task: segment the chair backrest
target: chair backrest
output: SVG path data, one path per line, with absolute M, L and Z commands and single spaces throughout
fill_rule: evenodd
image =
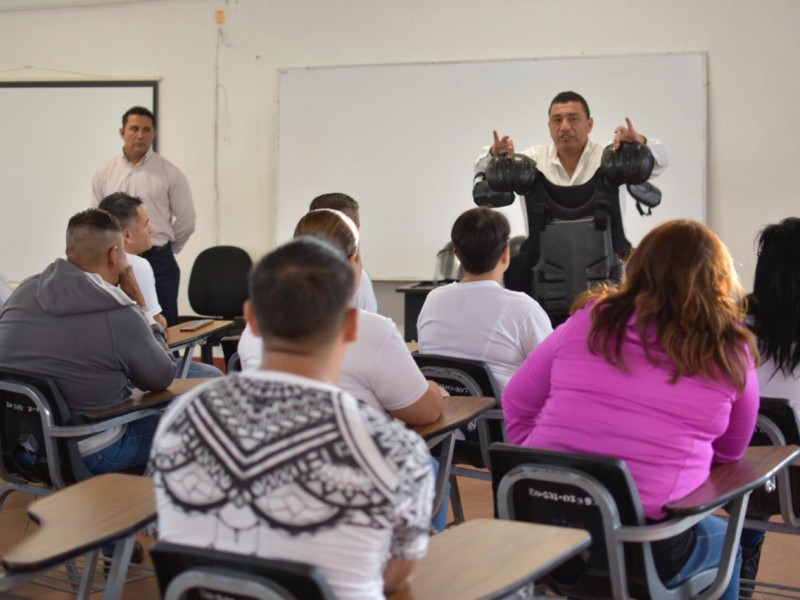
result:
M 412 355 L 416 363 L 427 379 L 435 381 L 452 395 L 463 396 L 487 396 L 494 397 L 499 403 L 501 393 L 493 375 L 485 362 L 474 360 L 456 358 L 432 354 L 416 353 Z
M 242 372 L 242 367 L 241 360 L 238 352 L 234 352 L 231 356 L 227 364 L 227 373 L 229 374 L 235 372 Z
M 265 559 L 159 541 L 151 547 L 150 553 L 154 563 L 162 596 L 166 600 L 213 598 L 301 600 L 334 600 L 333 592 L 319 569 L 308 564 L 289 561 Z
M 554 321 L 560 323 L 567 317 L 574 299 L 581 293 L 601 282 L 620 279 L 622 273 L 620 260 L 616 255 L 612 244 L 611 229 L 596 230 L 593 218 L 584 218 L 571 221 L 551 221 L 544 230 L 539 233 L 540 245 L 539 261 L 533 268 L 531 282 L 531 294 Z
M 791 401 L 782 398 L 760 397 L 758 421 L 750 445 L 757 446 L 800 444 L 800 420 Z M 777 477 L 778 489 L 772 493 L 763 488 L 754 491 L 751 495 L 748 506 L 748 514 L 768 517 L 781 513 L 787 523 L 796 527 L 800 526 L 800 466 L 789 466 L 786 471 L 781 471 Z M 782 497 L 785 506 L 781 506 Z
M 496 514 L 501 518 L 553 525 L 574 527 L 588 530 L 592 537 L 592 544 L 588 552 L 572 559 L 553 571 L 548 577 L 550 583 L 559 594 L 580 597 L 612 597 L 612 591 L 608 561 L 623 560 L 629 574 L 628 586 L 634 598 L 648 596 L 645 578 L 645 552 L 650 553 L 650 548 L 640 544 L 626 545 L 624 556 L 608 556 L 607 543 L 613 536 L 613 523 L 630 526 L 645 525 L 645 519 L 637 489 L 624 461 L 616 458 L 564 452 L 494 443 L 490 449 Z M 607 505 L 615 507 L 609 513 Z
M 42 483 L 56 490 L 91 476 L 78 451 L 76 439 L 57 438 L 50 435 L 50 429 L 54 426 L 74 425 L 68 405 L 52 378 L 5 370 L 0 373 L 0 478 L 16 483 Z
M 195 260 L 190 275 L 188 290 L 189 301 L 194 311 L 200 315 L 229 319 L 242 316 L 244 302 L 248 296 L 248 276 L 253 263 L 248 253 L 242 249 L 234 246 L 215 246 L 202 251 Z
M 432 354 L 414 353 L 413 358 L 425 377 L 436 382 L 453 396 L 483 396 L 494 397 L 499 407 L 501 393 L 496 381 L 487 364 L 482 361 L 456 358 Z M 466 462 L 476 467 L 483 468 L 489 466 L 488 448 L 491 443 L 506 441 L 502 412 L 493 409 L 482 419 L 471 422 L 464 430 L 465 440 L 456 442 L 454 453 L 457 462 Z M 479 426 L 485 429 L 482 435 Z

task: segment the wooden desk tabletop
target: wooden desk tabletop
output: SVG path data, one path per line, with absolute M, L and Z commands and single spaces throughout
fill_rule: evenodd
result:
M 410 427 L 427 440 L 452 430 L 460 428 L 495 406 L 495 399 L 491 397 L 465 396 L 446 396 L 442 416 L 434 422 L 427 425 Z
M 96 476 L 35 501 L 28 508 L 28 514 L 42 526 L 6 553 L 1 561 L 8 570 L 21 571 L 40 570 L 80 555 L 106 542 L 134 532 L 156 518 L 156 508 L 153 481 L 148 477 L 113 473 Z
M 391 596 L 390 600 L 430 600 L 453 599 L 466 600 L 498 595 L 537 579 L 590 545 L 590 534 L 583 530 L 503 520 L 478 519 L 453 527 L 431 538 L 427 554 L 419 563 L 412 574 L 406 587 Z
M 117 406 L 84 414 L 83 417 L 91 421 L 102 420 L 122 415 L 145 408 L 157 408 L 164 407 L 181 394 L 215 378 L 195 378 L 187 379 L 175 378 L 167 389 L 159 391 L 145 393 L 138 389 L 134 391 L 131 399 Z
M 763 486 L 766 481 L 800 454 L 800 447 L 793 445 L 787 446 L 774 446 L 748 447 L 742 459 L 738 461 L 714 466 L 707 481 L 693 492 L 681 499 L 670 502 L 665 508 L 670 515 L 681 515 L 696 514 L 722 505 L 746 492 Z
M 176 349 L 202 340 L 227 328 L 234 323 L 230 320 L 214 320 L 210 323 L 194 331 L 181 331 L 180 328 L 184 326 L 188 323 L 174 325 L 167 328 L 167 344 L 172 349 Z

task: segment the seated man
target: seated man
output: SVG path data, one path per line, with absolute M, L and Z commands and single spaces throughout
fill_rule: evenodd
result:
M 218 380 L 201 387 L 180 398 L 163 417 L 153 445 L 152 463 L 155 478 L 161 540 L 255 556 L 299 561 L 319 566 L 338 598 L 381 598 L 399 588 L 427 547 L 433 481 L 428 450 L 419 436 L 336 387 L 346 344 L 355 339 L 359 312 L 350 306 L 355 280 L 352 267 L 338 249 L 319 239 L 300 237 L 269 253 L 255 266 L 250 279 L 250 298 L 244 309 L 249 326 L 264 340 L 261 370 Z
M 428 295 L 418 317 L 419 352 L 483 361 L 488 364 L 501 390 L 527 356 L 552 330 L 550 319 L 538 303 L 526 294 L 505 289 L 501 284 L 503 275 L 510 262 L 509 240 L 510 226 L 504 214 L 487 208 L 474 208 L 461 214 L 452 226 L 451 237 L 456 255 L 464 267 L 465 275 L 461 282 L 437 288 Z
M 360 229 L 359 203 L 349 195 L 342 193 L 328 193 L 315 197 L 312 201 L 309 208 L 310 211 L 324 209 L 338 210 L 347 216 L 355 223 L 356 227 Z M 374 313 L 378 313 L 378 306 L 371 279 L 369 275 L 362 265 L 360 280 L 353 300 L 355 307 Z
M 444 392 L 436 383 L 426 381 L 413 359 L 397 328 L 391 320 L 378 314 L 359 309 L 360 336 L 346 350 L 341 371 L 341 387 L 358 399 L 410 425 L 423 425 L 435 421 L 442 414 Z M 359 234 L 355 223 L 341 212 L 329 209 L 317 209 L 301 217 L 294 235 L 313 234 L 323 236 L 343 251 L 355 272 L 356 286 L 362 273 L 359 248 Z M 237 348 L 245 371 L 257 368 L 261 363 L 261 342 L 248 327 L 243 333 Z
M 0 319 L 0 368 L 53 377 L 74 415 L 112 407 L 129 399 L 131 385 L 147 391 L 165 389 L 175 376 L 175 363 L 166 345 L 164 332 L 156 323 L 149 324 L 146 315 L 131 298 L 141 296 L 123 247 L 123 237 L 117 220 L 106 211 L 91 209 L 74 215 L 68 223 L 66 245 L 67 260 L 58 259 L 41 273 L 22 282 L 7 301 Z M 79 449 L 90 471 L 96 474 L 146 465 L 158 417 L 152 416 L 103 432 L 79 442 Z
M 152 247 L 151 235 L 153 231 L 146 208 L 140 199 L 118 192 L 105 197 L 99 204 L 99 208 L 112 214 L 118 221 L 122 230 L 126 255 L 141 292 L 140 298 L 132 298 L 163 328 L 167 328 L 167 323 L 158 300 L 153 269 L 150 263 L 139 255 Z M 191 378 L 210 377 L 219 377 L 224 374 L 214 366 L 200 362 L 191 361 L 186 376 Z

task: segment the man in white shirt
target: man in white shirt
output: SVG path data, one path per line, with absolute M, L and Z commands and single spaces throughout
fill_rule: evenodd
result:
M 502 288 L 502 279 L 510 261 L 509 242 L 510 228 L 507 218 L 501 213 L 481 206 L 462 213 L 452 226 L 451 237 L 457 256 L 464 268 L 465 276 L 460 282 L 437 288 L 428 295 L 418 317 L 419 348 L 421 352 L 482 361 L 487 363 L 501 390 L 530 352 L 552 331 L 550 319 L 538 303 L 526 294 Z
M 119 191 L 106 197 L 100 203 L 98 207 L 112 214 L 118 221 L 123 232 L 124 248 L 142 294 L 144 303 L 143 307 L 148 314 L 166 330 L 167 324 L 157 297 L 154 273 L 150 263 L 143 259 L 140 255 L 152 247 L 152 227 L 147 210 L 142 201 Z
M 152 145 L 156 135 L 155 118 L 152 112 L 142 107 L 132 107 L 122 116 L 122 127 L 119 132 L 124 144 L 122 152 L 99 166 L 93 177 L 92 188 L 93 193 L 92 206 L 97 206 L 104 197 L 116 192 L 122 192 L 141 199 L 145 205 L 152 220 L 154 246 L 143 255 L 150 262 L 154 271 L 159 302 L 169 325 L 177 324 L 178 315 L 177 301 L 180 273 L 174 254 L 179 253 L 195 229 L 196 215 L 187 178 L 177 167 L 153 151 Z
M 156 487 L 160 540 L 266 558 L 301 561 L 319 567 L 338 599 L 381 599 L 399 589 L 427 548 L 433 491 L 432 462 L 421 437 L 337 387 L 345 346 L 356 338 L 359 312 L 350 305 L 355 281 L 353 269 L 341 251 L 316 237 L 302 236 L 269 253 L 253 269 L 245 315 L 251 329 L 264 340 L 261 369 L 217 380 L 180 397 L 163 417 L 154 441 L 151 462 Z
M 133 298 L 162 328 L 166 329 L 167 324 L 158 301 L 154 274 L 151 264 L 139 255 L 150 249 L 152 245 L 151 237 L 152 229 L 147 209 L 140 199 L 119 192 L 108 196 L 100 202 L 99 208 L 108 212 L 116 218 L 122 230 L 126 256 L 131 267 L 141 295 Z M 219 377 L 224 374 L 212 365 L 191 360 L 186 376 L 190 378 L 211 377 Z

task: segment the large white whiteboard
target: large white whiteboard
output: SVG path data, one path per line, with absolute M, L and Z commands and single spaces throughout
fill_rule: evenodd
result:
M 118 134 L 123 113 L 130 107 L 137 105 L 155 110 L 157 83 L 153 81 L 117 82 L 0 82 L 0 126 L 3 142 L 0 146 L 0 270 L 10 281 L 18 281 L 40 272 L 57 257 L 64 258 L 66 225 L 72 215 L 90 206 L 92 176 L 98 165 L 121 150 L 122 142 Z
M 351 194 L 361 205 L 362 243 L 365 266 L 375 279 L 431 279 L 437 251 L 448 241 L 451 224 L 460 213 L 473 206 L 471 195 L 473 163 L 482 146 L 490 143 L 493 128 L 514 137 L 517 149 L 550 142 L 547 126 L 548 104 L 562 90 L 575 90 L 587 98 L 594 120 L 593 140 L 604 143 L 612 138 L 614 129 L 628 115 L 641 133 L 663 140 L 670 155 L 670 168 L 653 182 L 663 190 L 663 203 L 651 217 L 642 218 L 628 201 L 625 216 L 627 237 L 635 244 L 654 224 L 680 216 L 705 221 L 706 169 L 706 62 L 704 53 L 670 55 L 294 69 L 280 72 L 279 170 L 276 233 L 279 242 L 289 239 L 296 223 L 314 196 L 335 191 Z M 525 233 L 519 200 L 504 210 L 512 222 L 513 235 Z

